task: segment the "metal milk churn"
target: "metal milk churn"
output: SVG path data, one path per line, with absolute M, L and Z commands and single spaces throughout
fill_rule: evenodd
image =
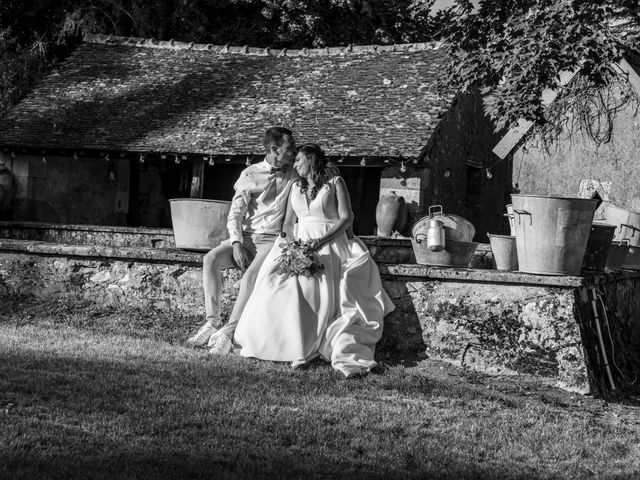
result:
M 443 250 L 445 247 L 445 234 L 443 222 L 433 217 L 432 209 L 439 208 L 442 214 L 442 205 L 435 205 L 430 207 L 429 208 L 429 217 L 427 233 L 427 247 L 430 251 L 437 252 Z

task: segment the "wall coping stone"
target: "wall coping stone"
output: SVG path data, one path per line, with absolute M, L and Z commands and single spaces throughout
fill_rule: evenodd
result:
M 173 236 L 173 228 L 138 227 L 118 226 L 87 224 L 66 224 L 39 222 L 17 221 L 0 221 L 0 229 L 5 228 L 17 228 L 43 230 L 63 230 L 84 231 L 118 233 L 140 234 L 159 235 L 169 235 Z
M 16 221 L 0 221 L 0 231 L 3 229 L 13 229 L 17 228 L 21 229 L 44 230 L 63 230 L 96 232 L 119 233 L 158 236 L 156 235 L 170 236 L 174 233 L 172 228 L 135 227 L 125 226 L 116 226 L 85 224 L 64 224 L 40 222 Z M 392 247 L 407 247 L 411 248 L 411 238 L 402 236 L 389 237 L 367 236 L 358 236 L 367 246 Z M 485 244 L 479 243 L 476 250 L 482 252 L 491 250 L 489 244 Z
M 640 271 L 618 271 L 593 273 L 585 276 L 543 275 L 493 270 L 411 264 L 398 264 L 378 263 L 381 275 L 387 277 L 409 277 L 425 279 L 470 282 L 508 284 L 519 284 L 571 288 L 596 285 L 632 278 L 640 278 Z M 9 253 L 23 253 L 35 255 L 108 259 L 136 261 L 155 263 L 177 263 L 185 265 L 201 266 L 204 252 L 190 252 L 175 248 L 157 248 L 87 245 L 76 245 L 24 240 L 0 239 L 0 252 Z M 390 239 L 382 239 L 383 242 Z

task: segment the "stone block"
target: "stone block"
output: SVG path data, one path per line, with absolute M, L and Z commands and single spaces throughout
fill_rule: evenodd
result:
M 419 190 L 422 188 L 423 180 L 419 177 L 410 176 L 410 177 L 395 176 L 393 177 L 382 177 L 380 180 L 380 187 L 385 189 L 408 190 Z
M 109 281 L 111 278 L 111 272 L 108 270 L 101 270 L 90 277 L 90 281 L 96 283 L 100 283 Z

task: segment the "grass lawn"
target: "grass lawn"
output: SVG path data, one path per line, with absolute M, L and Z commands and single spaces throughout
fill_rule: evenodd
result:
M 0 478 L 111 478 L 429 478 L 640 478 L 640 408 L 634 398 L 615 403 L 566 393 L 525 378 L 484 376 L 429 360 L 388 363 L 366 378 L 346 381 L 322 361 L 296 372 L 285 365 L 234 357 L 210 358 L 204 350 L 187 349 L 182 343 L 188 332 L 184 322 L 169 311 L 138 311 L 116 306 L 99 307 L 87 302 L 44 303 L 33 299 L 3 297 L 0 306 Z

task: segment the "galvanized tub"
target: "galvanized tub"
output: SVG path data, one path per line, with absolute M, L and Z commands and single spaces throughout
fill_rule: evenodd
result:
M 519 270 L 527 273 L 561 275 L 579 275 L 591 229 L 592 221 L 597 204 L 597 199 L 572 198 L 532 195 L 512 194 L 513 211 Z
M 431 251 L 427 246 L 426 236 L 419 236 L 412 236 L 411 241 L 414 252 L 416 263 L 424 265 L 468 267 L 472 259 L 477 246 L 479 242 L 459 242 L 452 240 L 446 240 L 445 249 L 438 251 Z
M 188 198 L 170 199 L 171 215 L 176 247 L 188 250 L 207 251 L 217 246 L 228 237 L 226 225 L 231 202 L 227 201 Z
M 640 270 L 640 247 L 628 246 L 621 268 L 625 269 Z
M 594 222 L 591 227 L 591 231 L 589 237 L 586 248 L 582 268 L 584 270 L 588 270 L 601 271 L 605 268 L 612 243 L 616 226 L 598 222 Z
M 613 241 L 620 241 L 624 239 L 628 239 L 631 246 L 640 246 L 640 213 L 632 211 L 611 205 L 608 205 L 605 212 L 605 222 L 617 226 Z
M 629 246 L 628 241 L 629 240 L 625 239 L 620 241 L 615 241 L 611 244 L 607 258 L 606 264 L 606 268 L 609 269 L 616 270 L 621 268 L 626 256 Z

